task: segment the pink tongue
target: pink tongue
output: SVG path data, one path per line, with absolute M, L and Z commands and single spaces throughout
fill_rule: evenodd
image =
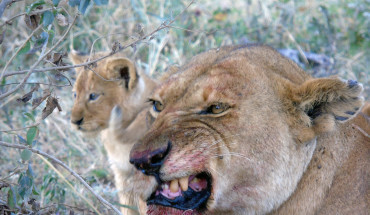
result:
M 190 184 L 189 182 L 189 187 L 195 191 L 198 192 L 204 189 L 206 189 L 207 185 L 207 180 L 205 179 L 196 179 L 195 182 L 191 180 L 194 179 L 194 176 L 189 178 Z M 182 193 L 181 189 L 174 193 L 173 193 L 169 188 L 167 189 L 158 190 L 156 191 L 156 195 L 158 195 L 160 194 L 169 199 L 173 199 L 177 197 L 182 195 Z M 170 182 L 165 182 L 166 185 L 167 183 L 167 187 L 171 186 L 170 185 Z
M 205 179 L 198 179 L 198 181 L 196 182 L 192 181 L 189 183 L 189 187 L 191 187 L 194 191 L 198 192 L 204 189 L 206 189 L 207 185 L 207 180 Z

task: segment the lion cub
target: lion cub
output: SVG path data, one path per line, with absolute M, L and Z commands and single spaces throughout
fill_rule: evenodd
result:
M 77 77 L 73 88 L 75 100 L 71 113 L 71 121 L 74 127 L 88 136 L 95 136 L 101 133 L 101 138 L 108 155 L 114 175 L 116 187 L 119 191 L 120 204 L 129 205 L 135 205 L 135 201 L 133 197 L 124 190 L 130 183 L 130 176 L 133 172 L 133 168 L 129 163 L 129 153 L 131 148 L 143 135 L 148 130 L 148 126 L 145 119 L 149 106 L 146 100 L 157 83 L 138 70 L 132 61 L 125 57 L 121 56 L 112 56 L 98 62 L 93 66 L 76 68 Z M 119 125 L 116 126 L 118 134 L 115 138 L 110 135 L 108 131 L 110 115 L 112 110 L 116 106 L 113 116 L 120 116 Z M 73 51 L 69 56 L 73 64 L 80 64 L 86 62 L 89 57 L 80 55 Z M 129 209 L 122 209 L 122 214 L 134 214 L 134 211 Z M 99 52 L 90 59 L 95 59 L 104 55 Z

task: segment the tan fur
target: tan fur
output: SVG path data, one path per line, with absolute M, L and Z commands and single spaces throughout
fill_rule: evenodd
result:
M 76 94 L 76 99 L 72 111 L 71 121 L 75 122 L 83 118 L 82 124 L 79 125 L 73 124 L 75 128 L 90 136 L 95 136 L 101 132 L 101 138 L 108 155 L 114 175 L 116 188 L 118 189 L 119 193 L 120 204 L 134 206 L 137 204 L 133 196 L 126 190 L 130 185 L 133 168 L 129 163 L 129 152 L 132 146 L 149 129 L 145 119 L 149 104 L 146 100 L 157 83 L 144 74 L 137 70 L 133 62 L 127 58 L 122 56 L 113 56 L 98 62 L 95 66 L 91 66 L 91 70 L 87 68 L 76 68 L 77 76 L 74 86 L 74 91 Z M 116 117 L 116 126 L 117 130 L 113 131 L 108 130 L 110 115 L 114 105 L 121 112 L 111 117 Z M 85 62 L 89 56 L 81 56 L 75 53 L 71 53 L 70 58 L 74 64 L 79 64 Z M 100 95 L 95 101 L 89 100 L 89 95 L 93 93 Z M 132 210 L 123 208 L 121 210 L 123 214 L 136 214 Z M 104 55 L 102 53 L 98 53 L 91 58 L 94 59 Z M 100 74 L 100 77 L 94 73 Z
M 161 180 L 168 181 L 201 172 L 209 172 L 212 178 L 212 194 L 208 200 L 206 214 L 366 214 L 369 210 L 369 155 L 370 140 L 368 135 L 370 131 L 369 118 L 364 114 L 358 113 L 363 103 L 361 83 L 343 81 L 334 77 L 318 79 L 311 77 L 295 64 L 267 46 L 253 45 L 249 46 L 233 46 L 214 49 L 196 56 L 190 62 L 178 69 L 173 70 L 167 79 L 154 91 L 152 99 L 163 104 L 165 108 L 159 113 L 151 110 L 154 123 L 141 141 L 133 146 L 130 158 L 166 147 L 170 140 L 172 147 L 159 171 Z M 133 189 L 145 200 L 158 188 L 154 177 L 144 175 L 136 170 Z M 230 108 L 219 114 L 199 114 L 210 106 L 218 103 L 228 104 Z M 178 210 L 167 208 L 173 214 L 182 214 Z M 162 206 L 158 206 L 158 211 L 167 210 Z

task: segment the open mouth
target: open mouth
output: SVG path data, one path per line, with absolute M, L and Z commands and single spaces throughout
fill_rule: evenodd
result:
M 153 205 L 159 205 L 174 208 L 185 211 L 190 210 L 195 210 L 198 212 L 205 210 L 207 201 L 211 194 L 211 177 L 206 173 L 205 172 L 198 174 L 185 177 L 166 182 L 162 182 L 154 193 L 150 197 L 147 201 L 148 206 Z

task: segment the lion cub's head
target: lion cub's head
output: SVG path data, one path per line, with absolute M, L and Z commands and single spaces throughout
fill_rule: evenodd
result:
M 86 134 L 92 135 L 96 135 L 102 130 L 108 127 L 111 110 L 116 104 L 126 111 L 123 113 L 130 118 L 135 117 L 135 114 L 142 110 L 145 104 L 145 100 L 150 92 L 152 87 L 147 87 L 145 77 L 139 74 L 133 62 L 129 59 L 125 57 L 119 57 L 113 56 L 97 62 L 94 66 L 76 68 L 77 77 L 73 88 L 75 100 L 72 110 L 71 121 L 74 127 Z M 80 64 L 86 62 L 90 56 L 83 56 L 73 52 L 69 56 L 73 64 Z M 93 59 L 103 56 L 103 53 L 99 53 L 90 58 Z
M 363 87 L 355 81 L 343 81 L 337 78 L 314 79 L 292 62 L 267 46 L 235 46 L 211 50 L 196 56 L 188 63 L 175 72 L 155 90 L 151 98 L 153 105 L 151 112 L 154 122 L 142 141 L 134 145 L 131 151 L 130 160 L 140 171 L 139 177 L 144 180 L 135 180 L 135 190 L 148 202 L 148 214 L 265 214 L 277 208 L 291 196 L 310 161 L 316 145 L 316 138 L 325 133 L 334 130 L 338 124 L 346 121 L 356 115 L 364 100 L 360 96 Z

